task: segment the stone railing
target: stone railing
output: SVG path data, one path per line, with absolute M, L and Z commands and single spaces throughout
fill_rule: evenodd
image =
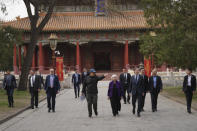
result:
M 184 78 L 184 76 L 187 74 L 184 72 L 158 72 L 158 75 L 160 75 L 162 79 L 164 87 L 165 86 L 172 86 L 177 87 L 178 86 L 182 86 Z M 195 75 L 197 75 L 197 73 L 192 73 Z

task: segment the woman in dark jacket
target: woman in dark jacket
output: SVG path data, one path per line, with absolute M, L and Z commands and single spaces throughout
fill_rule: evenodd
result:
M 120 100 L 121 102 L 121 98 L 123 95 L 123 91 L 120 83 L 117 79 L 117 75 L 112 75 L 112 80 L 109 84 L 108 93 L 108 99 L 110 100 L 112 109 L 113 116 L 114 116 L 118 115 L 120 110 L 121 110 L 121 104 Z

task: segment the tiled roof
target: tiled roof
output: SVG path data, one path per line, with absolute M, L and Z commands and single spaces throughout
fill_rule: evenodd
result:
M 113 14 L 106 16 L 94 16 L 94 12 L 86 12 L 60 13 L 54 13 L 49 21 L 45 27 L 43 31 L 89 31 L 110 30 L 119 30 L 140 29 L 144 29 L 149 28 L 146 22 L 143 11 L 131 11 L 127 12 L 123 12 L 120 14 L 113 15 Z M 4 23 L 5 26 L 11 26 L 15 28 L 20 29 L 27 31 L 31 30 L 30 29 L 30 24 L 28 16 L 27 18 L 17 19 L 19 20 Z M 40 16 L 41 16 L 39 22 L 45 16 L 41 13 Z

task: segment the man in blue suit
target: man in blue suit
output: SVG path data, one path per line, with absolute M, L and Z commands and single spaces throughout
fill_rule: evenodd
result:
M 79 97 L 80 91 L 80 90 L 81 76 L 78 71 L 77 69 L 76 71 L 72 76 L 72 82 L 74 86 L 75 98 Z
M 60 86 L 59 80 L 57 76 L 55 75 L 54 70 L 55 69 L 50 69 L 50 76 L 49 74 L 46 78 L 45 84 L 45 88 L 47 95 L 48 111 L 49 113 L 51 110 L 51 108 L 54 113 L 55 111 L 55 104 L 56 94 L 59 93 L 61 87 Z M 51 103 L 51 99 L 52 101 L 52 106 Z
M 134 74 L 131 78 L 130 87 L 130 92 L 132 95 L 132 100 L 133 110 L 133 114 L 135 114 L 136 102 L 138 99 L 138 103 L 137 116 L 140 117 L 140 114 L 142 106 L 142 97 L 144 94 L 143 78 L 142 77 L 139 73 L 139 68 L 136 68 L 135 71 L 135 76 Z

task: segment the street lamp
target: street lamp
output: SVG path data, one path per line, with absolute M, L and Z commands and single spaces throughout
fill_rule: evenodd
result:
M 155 67 L 154 62 L 154 53 L 152 48 L 152 55 L 151 53 L 152 57 L 152 67 L 154 70 L 154 65 Z M 154 31 L 150 31 L 150 36 L 152 37 L 156 37 L 157 36 L 155 32 Z
M 55 52 L 57 45 L 57 40 L 58 38 L 56 34 L 55 33 L 51 33 L 50 37 L 47 39 L 49 39 L 50 47 L 52 51 L 52 55 L 53 67 L 55 71 L 55 60 L 56 62 L 55 57 Z

